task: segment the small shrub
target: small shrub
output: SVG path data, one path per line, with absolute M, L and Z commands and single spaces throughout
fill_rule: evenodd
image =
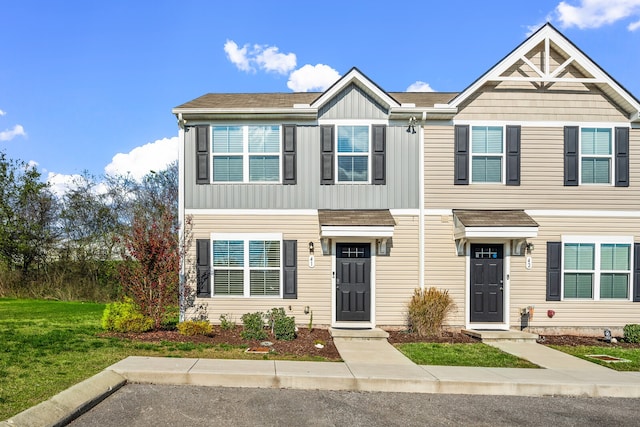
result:
M 204 320 L 190 320 L 179 323 L 177 327 L 180 334 L 188 336 L 203 335 L 210 335 L 213 331 L 213 326 L 208 321 Z
M 179 310 L 178 306 L 173 306 L 168 308 L 164 318 L 161 323 L 161 329 L 166 330 L 176 330 L 177 326 L 179 322 Z
M 267 338 L 267 334 L 264 328 L 264 314 L 261 312 L 256 312 L 254 313 L 248 313 L 244 314 L 241 318 L 243 323 L 243 329 L 241 332 L 241 337 L 246 340 L 263 340 Z
M 267 313 L 267 314 L 274 337 L 279 340 L 285 340 L 289 341 L 295 339 L 296 336 L 295 331 L 295 318 L 287 316 L 283 308 L 274 308 Z
M 408 305 L 409 328 L 421 337 L 428 336 L 439 335 L 445 318 L 449 312 L 453 310 L 454 306 L 453 300 L 446 290 L 439 290 L 434 287 L 424 290 L 416 289 Z
M 624 339 L 625 341 L 631 343 L 640 343 L 640 324 L 628 324 L 623 327 Z
M 103 313 L 101 322 L 103 329 L 110 331 L 121 332 L 145 332 L 151 330 L 154 325 L 154 320 L 142 314 L 134 303 L 132 299 L 125 297 L 124 302 L 116 302 L 107 304 Z
M 231 330 L 235 329 L 236 325 L 236 323 L 230 315 L 226 314 L 221 314 L 219 318 L 220 322 L 220 326 L 222 330 Z

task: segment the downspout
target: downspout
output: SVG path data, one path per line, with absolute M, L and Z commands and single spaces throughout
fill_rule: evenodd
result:
M 186 302 L 184 293 L 185 285 L 185 265 L 184 241 L 185 236 L 184 231 L 185 224 L 184 203 L 184 168 L 185 134 L 185 121 L 183 120 L 182 113 L 177 114 L 179 130 L 179 137 L 178 182 L 179 186 L 178 203 L 179 239 L 181 257 L 180 261 L 179 282 L 179 318 L 180 322 L 185 321 Z
M 425 212 L 425 157 L 424 159 L 425 151 L 425 133 L 424 126 L 427 116 L 426 111 L 423 111 L 422 116 L 422 123 L 420 127 L 420 135 L 419 154 L 420 160 L 419 187 L 420 191 L 419 200 L 419 269 L 419 279 L 420 289 L 424 291 L 425 285 L 425 216 L 424 218 Z

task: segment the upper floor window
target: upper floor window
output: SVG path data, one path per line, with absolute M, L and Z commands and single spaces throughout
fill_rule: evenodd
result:
M 597 300 L 614 299 L 629 299 L 630 292 L 631 262 L 632 239 L 618 238 L 609 239 L 595 238 L 570 238 L 563 243 L 564 254 L 563 259 L 563 295 L 564 299 L 593 299 Z
M 337 158 L 338 182 L 369 182 L 369 154 L 370 146 L 369 125 L 363 125 L 342 126 L 337 126 Z
M 212 150 L 213 182 L 280 182 L 281 133 L 279 125 L 266 125 L 253 126 L 245 125 L 243 126 L 213 126 L 212 131 Z
M 473 126 L 471 129 L 471 179 L 472 183 L 503 183 L 504 148 L 503 126 Z
M 612 166 L 613 162 L 612 143 L 612 128 L 582 128 L 580 134 L 580 152 L 581 182 L 584 184 L 608 184 L 612 182 Z

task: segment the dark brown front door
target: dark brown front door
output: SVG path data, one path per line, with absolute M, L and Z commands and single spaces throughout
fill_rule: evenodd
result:
M 499 244 L 471 244 L 471 255 L 470 284 L 471 288 L 470 309 L 470 322 L 504 322 L 503 309 L 503 245 Z
M 370 321 L 370 276 L 371 256 L 369 243 L 337 243 L 336 249 L 336 321 Z

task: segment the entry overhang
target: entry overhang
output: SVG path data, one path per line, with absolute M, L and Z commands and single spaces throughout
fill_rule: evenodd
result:
M 320 238 L 324 254 L 329 254 L 331 238 L 369 238 L 377 240 L 377 248 L 378 254 L 387 254 L 387 246 L 394 233 L 395 221 L 389 210 L 318 210 L 318 217 L 320 228 Z

